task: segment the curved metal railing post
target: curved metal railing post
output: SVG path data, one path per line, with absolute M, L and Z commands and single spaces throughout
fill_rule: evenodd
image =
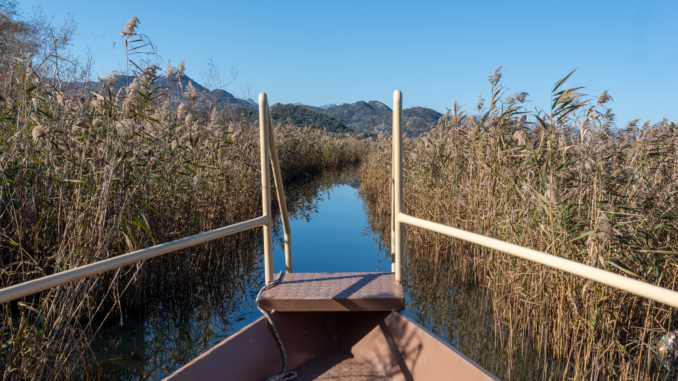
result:
M 276 188 L 277 197 L 280 209 L 284 235 L 284 245 L 285 255 L 286 273 L 293 273 L 291 243 L 291 231 L 286 203 L 286 198 L 284 190 L 282 178 L 276 146 L 272 122 L 270 114 L 270 110 L 267 102 L 267 115 L 269 130 L 269 147 L 273 172 L 274 183 Z
M 395 172 L 395 168 L 393 164 L 396 161 L 392 159 L 392 171 L 390 181 L 391 203 L 391 219 L 390 223 L 391 235 L 391 251 L 390 255 L 391 263 L 391 272 L 395 273 L 396 269 L 395 254 L 395 216 L 396 216 L 394 207 L 395 193 L 394 180 Z
M 392 141 L 394 176 L 393 180 L 394 188 L 394 203 L 393 212 L 395 216 L 394 227 L 394 238 L 393 242 L 394 246 L 392 249 L 395 257 L 395 276 L 396 282 L 402 282 L 403 242 L 403 229 L 402 222 L 396 218 L 402 212 L 403 204 L 403 200 L 402 151 L 402 94 L 399 90 L 395 90 L 393 96 L 393 124 Z
M 269 159 L 269 140 L 268 111 L 269 111 L 267 97 L 265 93 L 260 93 L 259 98 L 260 141 L 260 160 L 262 193 L 262 212 L 267 221 L 263 228 L 264 263 L 265 265 L 265 283 L 269 285 L 274 279 L 273 275 L 272 242 L 271 193 Z

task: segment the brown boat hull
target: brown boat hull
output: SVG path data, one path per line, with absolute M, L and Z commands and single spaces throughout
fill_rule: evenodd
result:
M 396 312 L 273 312 L 271 316 L 284 344 L 288 360 L 288 370 L 298 370 L 300 380 L 325 378 L 330 374 L 340 378 L 344 371 L 346 378 L 358 379 L 425 380 L 498 380 L 494 376 L 452 347 L 412 320 Z M 266 320 L 262 317 L 192 361 L 166 379 L 174 381 L 193 380 L 208 380 L 261 381 L 280 373 L 282 366 L 282 356 L 274 335 Z

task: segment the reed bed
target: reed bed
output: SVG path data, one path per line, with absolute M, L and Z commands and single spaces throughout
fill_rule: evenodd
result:
M 156 66 L 141 67 L 129 59 L 134 70 L 125 77 L 126 86 L 118 87 L 121 73 L 108 75 L 96 85 L 55 79 L 54 66 L 36 64 L 33 56 L 15 56 L 3 70 L 0 85 L 0 287 L 5 287 L 171 240 L 256 217 L 261 214 L 258 126 L 247 122 L 233 110 L 222 108 L 207 94 L 199 94 L 193 86 L 183 86 L 180 80 L 184 63 L 161 74 Z M 55 288 L 0 307 L 0 367 L 4 379 L 36 379 L 99 378 L 100 368 L 85 366 L 93 361 L 88 345 L 105 317 L 123 320 L 131 313 L 162 305 L 163 310 L 192 311 L 198 306 L 221 302 L 230 280 L 249 276 L 257 262 L 257 229 L 177 253 Z M 294 126 L 274 125 L 274 132 L 285 183 L 359 162 L 365 143 Z M 125 37 L 136 38 L 135 25 L 127 27 Z M 191 293 L 180 282 L 204 291 Z
M 514 379 L 527 381 L 552 380 L 563 378 L 565 364 L 557 359 L 548 357 L 548 367 L 540 366 L 543 360 L 537 352 L 531 350 L 529 343 L 530 337 L 524 332 L 511 333 L 505 326 L 497 326 L 495 323 L 491 291 L 484 287 L 460 287 L 453 278 L 454 269 L 449 267 L 449 263 L 436 266 L 424 261 L 411 262 L 406 274 L 406 280 L 408 295 L 407 314 L 413 317 L 492 374 L 502 380 Z M 509 337 L 520 345 L 515 345 L 512 351 L 507 351 Z
M 623 129 L 616 129 L 607 91 L 597 98 L 585 96 L 583 88 L 565 86 L 573 72 L 553 87 L 551 108 L 530 114 L 522 106 L 526 93 L 509 93 L 501 84 L 501 69 L 489 76 L 492 97 L 487 106 L 481 97 L 474 111 L 465 112 L 455 105 L 439 122 L 439 127 L 415 139 L 404 138 L 404 212 L 413 215 L 546 252 L 675 290 L 678 267 L 676 190 L 678 147 L 677 125 L 666 120 L 656 123 L 633 121 Z M 661 351 L 661 335 L 674 330 L 678 320 L 672 308 L 536 264 L 407 225 L 406 230 L 406 272 L 422 263 L 446 269 L 456 288 L 480 286 L 491 290 L 496 323 L 509 332 L 504 346 L 510 354 L 525 346 L 533 349 L 545 370 L 551 357 L 563 362 L 562 379 L 659 379 L 675 377 L 676 355 Z M 385 243 L 390 242 L 390 208 L 391 138 L 381 135 L 361 167 L 361 191 L 373 214 L 373 223 Z M 414 287 L 421 280 L 408 277 L 407 282 Z M 524 339 L 521 332 L 529 334 L 529 340 Z
M 210 266 L 191 273 L 200 279 L 195 281 L 187 279 L 157 284 L 146 288 L 145 303 L 136 310 L 106 321 L 94 339 L 91 346 L 97 360 L 96 367 L 100 367 L 100 373 L 111 379 L 162 379 L 204 352 L 234 332 L 247 321 L 260 316 L 254 305 L 255 294 L 263 284 L 262 239 L 259 231 L 250 231 L 235 235 L 236 241 L 225 241 L 202 246 L 195 249 L 152 259 L 145 263 L 150 276 L 175 269 L 183 264 L 182 257 L 189 255 L 209 256 Z M 357 166 L 329 170 L 317 175 L 309 175 L 301 181 L 292 182 L 286 189 L 289 216 L 296 219 L 308 219 L 316 212 L 317 204 L 328 191 L 338 183 L 355 178 Z M 274 224 L 274 243 L 283 245 L 281 224 Z M 175 266 L 165 264 L 173 257 Z M 175 279 L 175 274 L 165 274 L 171 279 Z

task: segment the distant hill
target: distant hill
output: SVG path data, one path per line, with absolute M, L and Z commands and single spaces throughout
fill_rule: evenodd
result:
M 248 100 L 237 98 L 227 91 L 220 89 L 210 91 L 189 77 L 185 75 L 180 79 L 181 86 L 184 90 L 187 88 L 189 81 L 194 86 L 197 92 L 207 94 L 215 99 L 221 105 L 225 107 L 232 108 L 242 107 L 248 109 L 257 109 L 258 107 L 257 103 L 250 99 Z M 118 77 L 117 88 L 123 87 L 132 82 L 137 77 L 131 76 L 125 76 L 123 75 Z M 164 76 L 162 76 L 157 79 L 156 86 L 161 87 L 165 87 L 168 79 Z M 95 88 L 97 84 L 93 83 L 93 88 Z M 175 85 L 173 81 L 171 85 Z
M 215 97 L 220 105 L 226 106 L 230 108 L 243 107 L 258 108 L 258 104 L 252 104 L 252 103 L 242 99 L 234 97 L 233 95 L 224 90 L 219 89 L 208 92 L 209 95 Z
M 328 104 L 318 107 L 302 104 L 298 102 L 293 104 L 276 104 L 271 109 L 271 115 L 273 120 L 288 120 L 293 124 L 305 127 L 314 126 L 321 129 L 333 132 L 363 132 L 375 136 L 380 133 L 391 133 L 392 125 L 392 108 L 378 101 L 359 101 L 352 104 Z M 244 112 L 246 118 L 258 119 L 258 104 L 253 98 L 241 99 L 224 90 L 220 89 L 210 91 L 189 77 L 184 75 L 181 80 L 181 87 L 185 90 L 190 82 L 198 93 L 206 94 L 216 100 L 218 104 L 228 108 L 239 109 Z M 409 136 L 415 137 L 436 127 L 438 119 L 443 115 L 434 110 L 422 107 L 414 107 L 403 110 L 404 132 Z M 117 88 L 123 87 L 132 82 L 135 77 L 127 77 L 123 75 L 118 77 Z M 166 77 L 161 76 L 156 83 L 159 87 L 164 87 L 167 81 Z M 96 83 L 92 82 L 92 89 L 97 87 Z M 183 101 L 180 96 L 179 101 Z
M 302 106 L 291 104 L 278 104 L 273 105 L 270 109 L 271 119 L 275 121 L 287 122 L 293 125 L 309 128 L 317 128 L 325 131 L 337 133 L 348 133 L 353 131 L 339 121 L 324 114 L 309 110 L 306 106 Z M 258 109 L 238 108 L 234 110 L 238 112 L 246 119 L 252 122 L 258 121 Z
M 182 87 L 184 90 L 190 81 L 199 93 L 205 93 L 212 97 L 214 97 L 220 105 L 231 108 L 241 107 L 254 109 L 259 107 L 256 103 L 253 104 L 247 100 L 237 98 L 227 91 L 220 89 L 212 90 L 210 91 L 189 77 L 184 75 L 181 80 Z M 159 79 L 159 85 L 164 86 L 166 79 L 164 76 Z
M 305 105 L 300 103 L 290 104 L 277 104 L 271 107 L 272 120 L 288 120 L 295 125 L 304 126 L 314 125 L 319 128 L 334 132 L 363 132 L 375 136 L 380 133 L 390 134 L 392 130 L 392 109 L 385 104 L 378 101 L 359 101 L 351 104 L 333 105 L 326 105 L 319 107 Z M 432 109 L 421 107 L 414 107 L 403 110 L 403 127 L 405 134 L 414 138 L 436 127 L 438 121 L 442 114 Z M 236 99 L 249 104 L 251 110 L 258 110 L 258 106 L 247 101 Z
M 324 113 L 325 109 L 321 108 L 323 107 L 318 107 L 306 105 L 301 105 L 301 107 L 303 107 L 314 112 L 320 113 Z
M 377 101 L 359 101 L 352 104 L 328 104 L 318 107 L 302 104 L 298 102 L 291 104 L 276 104 L 271 109 L 271 117 L 276 120 L 287 120 L 296 125 L 307 127 L 311 126 L 333 132 L 357 132 L 375 136 L 381 133 L 390 134 L 392 129 L 392 109 L 387 105 Z M 183 89 L 187 88 L 190 82 L 198 93 L 208 95 L 217 101 L 221 106 L 233 109 L 238 109 L 246 119 L 258 120 L 258 104 L 253 98 L 241 99 L 222 89 L 218 89 L 210 91 L 189 77 L 184 75 L 180 82 Z M 403 110 L 404 132 L 409 136 L 415 137 L 436 127 L 438 121 L 442 114 L 434 110 L 422 107 L 414 107 Z M 120 89 L 133 81 L 136 77 L 120 75 L 116 85 Z M 83 84 L 93 91 L 98 91 L 100 85 L 96 82 L 87 82 Z M 167 81 L 166 76 L 161 76 L 157 79 L 156 86 L 164 87 Z M 172 101 L 184 102 L 183 96 L 179 94 L 179 98 Z
M 375 132 L 377 133 L 387 129 L 390 123 L 392 110 L 382 102 L 374 101 L 367 102 L 361 101 L 351 104 L 345 104 L 338 106 L 328 108 L 323 112 L 329 116 L 339 120 L 350 128 L 356 131 Z
M 351 104 L 345 104 L 338 106 L 330 107 L 324 110 L 323 113 L 342 122 L 348 127 L 356 131 L 366 132 L 376 134 L 384 132 L 389 134 L 392 129 L 392 109 L 383 103 L 376 101 L 365 102 L 361 101 Z M 403 114 L 404 132 L 409 136 L 417 136 L 427 131 L 436 126 L 438 119 L 443 115 L 435 110 L 421 107 L 413 107 L 415 108 L 404 109 Z
M 338 120 L 321 113 L 309 109 L 302 105 L 286 104 L 278 104 L 271 106 L 271 118 L 275 120 L 287 121 L 291 124 L 304 127 L 313 127 L 332 132 L 351 132 L 351 129 Z
M 422 107 L 414 107 L 412 108 L 404 109 L 402 113 L 403 123 L 404 124 L 403 129 L 408 136 L 418 136 L 436 127 L 439 119 L 443 114 L 431 109 Z
M 323 113 L 325 109 L 337 106 L 336 104 L 329 104 L 317 107 L 315 106 L 306 105 L 295 101 L 294 105 L 302 106 L 312 111 Z

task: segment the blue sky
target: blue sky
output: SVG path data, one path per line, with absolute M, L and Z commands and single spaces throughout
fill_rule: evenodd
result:
M 94 71 L 101 75 L 124 66 L 124 55 L 112 47 L 126 21 L 134 15 L 142 21 L 138 31 L 149 36 L 166 64 L 168 58 L 175 64 L 186 58 L 187 74 L 200 82 L 210 57 L 226 76 L 232 66 L 239 67 L 239 77 L 226 90 L 240 97 L 267 91 L 271 103 L 337 104 L 376 100 L 391 105 L 393 89 L 403 90 L 405 107 L 424 106 L 443 112 L 456 100 L 467 109 L 473 108 L 479 93 L 489 98 L 488 75 L 498 66 L 505 67 L 504 82 L 512 91 L 525 91 L 530 94 L 528 108 L 542 107 L 548 109 L 550 91 L 554 83 L 580 64 L 577 73 L 568 84 L 586 85 L 588 93 L 596 95 L 607 89 L 614 99 L 613 107 L 619 128 L 634 118 L 678 121 L 677 84 L 678 43 L 675 21 L 678 14 L 678 1 L 438 1 L 434 2 L 368 1 L 142 1 L 20 0 L 20 6 L 26 15 L 37 5 L 58 24 L 70 13 L 75 14 L 78 30 L 72 48 L 75 54 L 84 57 L 87 46 L 95 53 Z

